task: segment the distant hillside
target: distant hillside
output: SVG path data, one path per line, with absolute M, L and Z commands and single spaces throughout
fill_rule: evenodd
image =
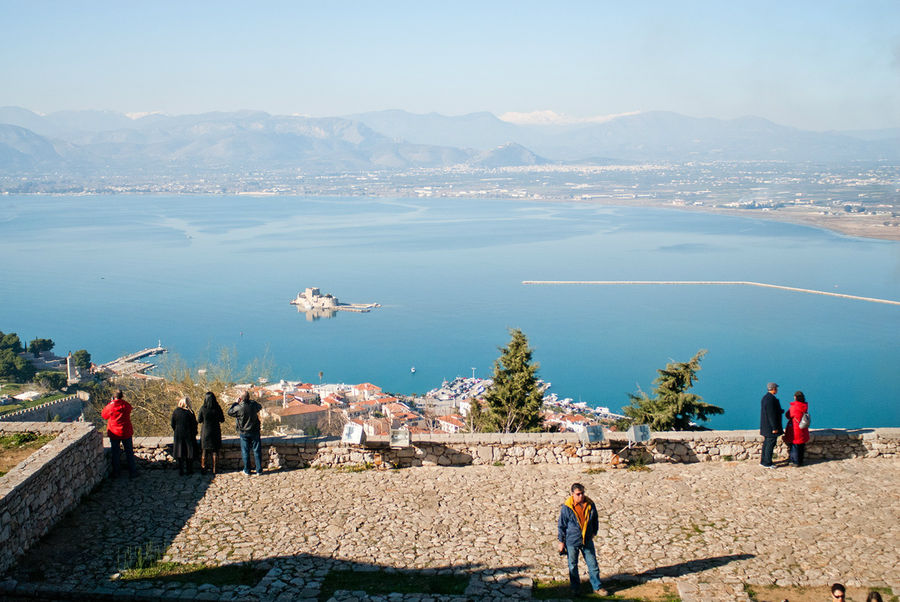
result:
M 541 165 L 551 163 L 546 159 L 540 157 L 526 148 L 516 143 L 508 143 L 494 149 L 482 152 L 478 154 L 469 161 L 470 165 L 479 167 L 490 168 L 506 167 L 530 165 Z
M 386 111 L 351 116 L 388 137 L 417 141 L 423 144 L 449 144 L 485 150 L 507 143 L 517 143 L 551 160 L 575 162 L 592 156 L 631 161 L 757 160 L 816 161 L 876 160 L 900 160 L 900 138 L 891 130 L 861 132 L 856 135 L 833 132 L 810 132 L 782 126 L 761 118 L 749 117 L 727 120 L 690 117 L 668 112 L 648 112 L 621 116 L 604 122 L 567 125 L 517 125 L 501 121 L 489 113 L 478 113 L 456 117 L 433 115 L 416 115 L 399 111 Z
M 125 176 L 151 174 L 175 177 L 196 172 L 236 173 L 292 170 L 312 174 L 419 168 L 442 168 L 458 165 L 491 168 L 564 162 L 568 164 L 659 161 L 766 160 L 829 162 L 860 160 L 900 160 L 900 139 L 894 130 L 843 133 L 802 131 L 753 117 L 728 120 L 694 118 L 667 112 L 630 114 L 599 123 L 559 125 L 518 125 L 501 120 L 489 113 L 476 113 L 454 117 L 435 114 L 417 115 L 397 110 L 324 118 L 273 115 L 257 111 L 220 112 L 178 116 L 150 115 L 137 119 L 109 111 L 66 111 L 43 116 L 18 107 L 0 107 L 0 174 L 53 173 L 56 178 L 94 175 Z
M 394 139 L 421 144 L 449 146 L 467 149 L 487 150 L 518 140 L 522 131 L 520 127 L 503 121 L 487 111 L 452 117 L 433 113 L 419 115 L 400 110 L 386 110 L 345 116 L 346 118 L 363 123 L 372 129 Z
M 81 123 L 72 112 L 41 117 L 27 111 L 0 109 L 0 117 L 47 132 L 42 136 L 22 125 L 16 129 L 27 132 L 32 147 L 58 148 L 60 153 L 55 158 L 59 167 L 77 170 L 113 169 L 128 173 L 137 170 L 197 169 L 230 171 L 295 169 L 319 173 L 380 169 L 405 169 L 411 167 L 438 167 L 466 162 L 472 153 L 453 148 L 396 141 L 375 132 L 362 123 L 339 118 L 309 118 L 271 115 L 260 112 L 213 113 L 170 117 L 154 115 L 135 120 L 122 115 L 88 113 Z M 16 163 L 1 162 L 0 169 L 39 169 L 46 166 L 48 157 L 35 152 L 15 155 Z M 13 149 L 18 150 L 25 142 L 19 141 Z

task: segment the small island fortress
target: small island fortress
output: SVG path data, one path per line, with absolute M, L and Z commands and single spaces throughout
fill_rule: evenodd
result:
M 329 317 L 336 311 L 348 311 L 352 312 L 365 313 L 370 311 L 374 308 L 380 307 L 378 303 L 359 304 L 341 303 L 337 298 L 330 294 L 322 295 L 318 287 L 308 287 L 304 291 L 297 294 L 296 298 L 290 301 L 291 304 L 297 306 L 299 311 L 312 312 L 325 315 Z

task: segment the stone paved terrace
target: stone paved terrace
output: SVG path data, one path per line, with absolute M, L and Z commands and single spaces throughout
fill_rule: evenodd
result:
M 240 472 L 180 477 L 172 470 L 144 470 L 137 480 L 105 481 L 10 571 L 0 586 L 0 596 L 58 598 L 66 592 L 80 599 L 160 599 L 315 600 L 328 569 L 388 567 L 418 571 L 457 571 L 473 575 L 464 600 L 530 598 L 532 579 L 566 579 L 565 561 L 555 553 L 556 515 L 572 481 L 581 481 L 600 506 L 601 524 L 598 545 L 601 574 L 610 577 L 673 582 L 684 600 L 748 600 L 741 583 L 823 585 L 839 580 L 850 584 L 885 585 L 900 593 L 900 458 L 869 458 L 818 462 L 802 468 L 763 469 L 755 461 L 682 464 L 654 464 L 649 472 L 611 470 L 587 475 L 585 466 L 552 465 L 433 467 L 357 472 L 311 469 L 276 471 L 249 478 Z M 120 550 L 148 542 L 167 550 L 171 560 L 225 564 L 251 560 L 268 571 L 258 586 L 203 586 L 146 582 L 133 586 L 112 579 Z M 343 594 L 338 599 L 433 600 L 424 596 L 367 597 Z

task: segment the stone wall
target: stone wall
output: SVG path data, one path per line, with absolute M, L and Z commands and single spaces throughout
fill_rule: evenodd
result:
M 61 422 L 69 422 L 75 420 L 83 413 L 83 401 L 75 395 L 71 395 L 62 399 L 6 414 L 0 417 L 0 422 L 41 422 L 48 421 L 59 415 Z
M 264 437 L 262 441 L 264 464 L 271 468 L 301 468 L 311 466 L 333 467 L 359 465 L 369 463 L 379 467 L 446 466 L 501 463 L 505 465 L 551 463 L 558 464 L 622 464 L 637 456 L 648 462 L 686 462 L 759 460 L 763 438 L 754 431 L 653 432 L 650 443 L 628 449 L 625 433 L 608 433 L 608 440 L 584 445 L 575 433 L 479 434 L 438 434 L 413 436 L 411 447 L 396 449 L 390 447 L 386 437 L 371 438 L 363 445 L 344 444 L 335 439 L 295 437 Z M 823 429 L 812 431 L 806 455 L 808 461 L 900 455 L 900 428 L 847 430 Z M 135 438 L 135 452 L 140 464 L 146 467 L 160 467 L 175 463 L 171 456 L 172 438 Z M 238 438 L 224 439 L 218 466 L 226 471 L 242 467 Z M 776 460 L 787 456 L 786 447 L 780 441 L 775 454 Z
M 68 511 L 103 478 L 106 468 L 103 456 L 102 435 L 91 424 L 82 422 L 67 423 L 6 422 L 0 424 L 0 433 L 32 432 L 40 434 L 57 433 L 56 437 L 0 478 L 0 575 L 4 572 L 25 550 L 42 536 Z

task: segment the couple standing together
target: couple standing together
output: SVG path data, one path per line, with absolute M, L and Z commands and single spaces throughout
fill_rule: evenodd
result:
M 776 394 L 779 388 L 777 383 L 771 382 L 767 384 L 767 393 L 762 397 L 761 404 L 760 433 L 764 438 L 761 457 L 761 465 L 768 468 L 776 468 L 772 460 L 774 449 L 779 436 L 784 435 L 785 441 L 789 448 L 789 460 L 791 465 L 800 466 L 804 463 L 805 445 L 809 440 L 809 423 L 808 404 L 802 391 L 797 391 L 788 409 L 784 414 L 788 420 L 786 428 L 782 428 L 782 408 Z

